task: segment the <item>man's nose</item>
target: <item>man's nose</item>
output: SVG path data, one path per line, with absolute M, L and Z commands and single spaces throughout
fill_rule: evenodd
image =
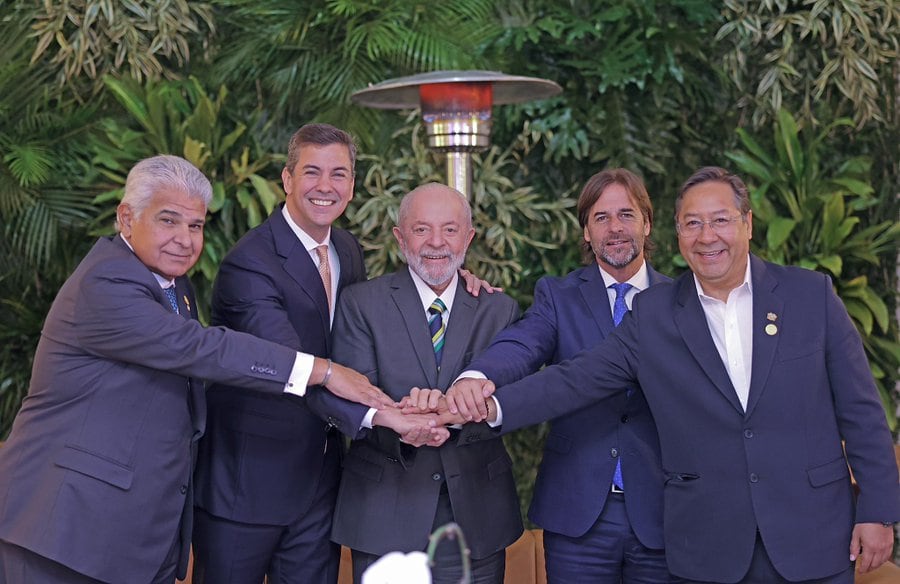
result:
M 331 177 L 324 173 L 319 175 L 316 185 L 317 189 L 321 192 L 332 192 L 333 188 Z
M 700 231 L 698 234 L 697 239 L 703 241 L 713 241 L 718 238 L 718 234 L 713 227 L 711 221 L 705 221 L 701 223 Z
M 191 227 L 185 223 L 177 227 L 175 231 L 174 241 L 185 248 L 193 246 L 193 240 L 191 236 Z

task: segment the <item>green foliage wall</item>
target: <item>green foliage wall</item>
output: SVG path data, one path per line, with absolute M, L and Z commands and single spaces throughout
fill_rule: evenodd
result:
M 475 157 L 475 219 L 480 235 L 469 256 L 469 268 L 508 289 L 527 308 L 535 280 L 545 274 L 564 274 L 578 265 L 580 233 L 571 210 L 586 178 L 607 166 L 625 166 L 643 175 L 656 208 L 654 266 L 674 276 L 684 267 L 675 244 L 671 205 L 679 185 L 698 165 L 731 163 L 751 184 L 757 216 L 755 251 L 775 260 L 806 265 L 829 273 L 857 322 L 879 380 L 888 418 L 893 421 L 897 401 L 896 234 L 900 130 L 898 102 L 900 6 L 887 0 L 722 0 L 448 0 L 444 2 L 325 0 L 226 0 L 128 3 L 88 0 L 61 3 L 0 0 L 0 305 L 0 436 L 5 435 L 26 389 L 41 324 L 56 290 L 98 234 L 108 233 L 126 171 L 137 159 L 163 151 L 187 157 L 208 174 L 215 188 L 204 254 L 193 276 L 204 307 L 219 260 L 237 238 L 264 218 L 282 198 L 278 177 L 289 135 L 302 123 L 324 120 L 356 133 L 361 145 L 356 198 L 341 223 L 362 238 L 372 275 L 394 268 L 399 256 L 389 232 L 400 196 L 416 183 L 443 178 L 442 162 L 423 149 L 415 112 L 383 112 L 352 106 L 348 95 L 369 83 L 429 70 L 480 68 L 553 79 L 563 87 L 563 95 L 541 102 L 495 108 L 493 148 Z M 527 507 L 546 426 L 509 436 L 523 505 Z

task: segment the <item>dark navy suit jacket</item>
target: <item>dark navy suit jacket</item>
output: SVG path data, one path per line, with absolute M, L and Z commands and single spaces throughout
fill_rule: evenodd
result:
M 544 529 L 571 537 L 583 536 L 596 521 L 604 507 L 617 461 L 622 460 L 629 519 L 637 536 L 646 547 L 663 548 L 662 523 L 662 476 L 656 428 L 645 399 L 640 392 L 629 392 L 553 420 L 546 443 L 529 513 L 529 518 Z M 561 362 L 599 343 L 615 329 L 606 289 L 597 265 L 593 264 L 574 271 L 562 278 L 543 277 L 536 285 L 534 302 L 523 318 L 498 334 L 489 348 L 468 366 L 484 373 L 499 386 L 513 382 L 536 371 L 543 365 Z M 670 280 L 648 266 L 649 285 Z
M 329 431 L 332 426 L 354 437 L 368 408 L 342 400 L 322 388 L 312 387 L 304 400 L 290 395 L 270 396 L 252 395 L 227 386 L 215 385 L 208 392 L 208 428 L 201 444 L 197 472 L 197 506 L 218 517 L 251 524 L 285 525 L 308 513 L 318 488 L 337 490 L 342 442 L 338 433 Z M 212 321 L 321 357 L 328 357 L 332 346 L 327 302 L 321 278 L 312 258 L 289 227 L 279 208 L 261 225 L 247 233 L 224 258 L 215 283 L 212 310 Z M 366 279 L 362 251 L 356 239 L 347 231 L 331 228 L 331 242 L 340 258 L 339 292 L 345 285 Z
M 801 268 L 778 266 L 751 256 L 753 307 L 752 375 L 746 413 L 742 408 L 714 345 L 690 271 L 671 284 L 659 284 L 636 296 L 632 312 L 603 343 L 573 358 L 496 391 L 503 411 L 504 431 L 551 419 L 621 393 L 627 385 L 638 381 L 656 420 L 666 481 L 664 495 L 666 559 L 672 573 L 695 581 L 737 582 L 748 570 L 758 530 L 775 567 L 787 580 L 820 579 L 847 569 L 851 532 L 854 522 L 900 521 L 900 491 L 891 438 L 860 338 L 827 276 Z M 847 461 L 861 487 L 855 507 Z

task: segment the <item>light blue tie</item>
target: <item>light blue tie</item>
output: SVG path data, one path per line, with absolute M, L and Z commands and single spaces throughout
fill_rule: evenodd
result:
M 615 283 L 610 286 L 616 291 L 616 295 L 613 308 L 613 321 L 617 327 L 621 322 L 628 309 L 625 299 L 627 293 L 633 286 L 628 283 Z M 617 462 L 613 478 L 613 484 L 620 489 L 624 489 L 620 458 Z
M 428 324 L 436 360 L 437 369 L 440 370 L 443 345 L 444 341 L 445 328 L 443 322 L 442 315 L 446 308 L 445 304 L 437 297 L 428 309 L 429 317 Z
M 172 307 L 177 314 L 181 314 L 178 305 L 176 291 L 174 285 L 164 289 L 165 294 L 167 297 Z

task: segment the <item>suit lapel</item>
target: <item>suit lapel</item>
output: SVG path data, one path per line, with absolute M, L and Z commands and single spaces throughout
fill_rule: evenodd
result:
M 748 399 L 747 415 L 750 416 L 766 387 L 766 382 L 774 360 L 780 336 L 777 332 L 781 325 L 780 319 L 783 313 L 783 300 L 774 293 L 777 282 L 768 271 L 764 262 L 751 255 L 751 274 L 753 289 L 752 327 L 753 327 L 751 380 Z M 775 334 L 768 334 L 765 327 L 770 324 L 775 325 Z
M 353 283 L 357 280 L 352 272 L 353 260 L 351 253 L 351 249 L 345 240 L 341 235 L 342 232 L 332 227 L 331 241 L 338 256 L 340 264 L 340 269 L 337 294 L 339 294 L 343 287 Z
M 431 388 L 436 388 L 438 382 L 437 367 L 426 318 L 420 298 L 407 268 L 403 267 L 392 276 L 392 299 L 404 322 L 413 350 Z M 445 337 L 445 356 L 447 350 Z
M 288 225 L 279 207 L 270 217 L 267 222 L 272 232 L 276 253 L 283 258 L 283 267 L 286 273 L 303 291 L 315 305 L 318 310 L 320 318 L 319 323 L 322 329 L 329 353 L 331 349 L 330 317 L 327 299 L 320 275 L 309 253 Z
M 744 412 L 742 407 L 709 331 L 707 321 L 698 296 L 692 272 L 687 272 L 677 280 L 677 307 L 674 319 L 683 341 L 699 365 L 717 389 L 734 408 L 743 416 Z
M 205 385 L 203 380 L 190 377 L 188 381 L 189 392 L 188 401 L 194 428 L 193 442 L 196 442 L 205 431 L 206 421 Z M 189 320 L 198 320 L 194 290 L 187 275 L 176 279 L 175 285 L 180 313 L 183 317 Z
M 580 276 L 583 281 L 579 288 L 582 298 L 593 317 L 604 338 L 610 335 L 615 327 L 612 317 L 606 289 L 602 276 L 596 264 L 583 269 Z
M 463 359 L 470 340 L 470 331 L 474 330 L 474 321 L 479 302 L 478 299 L 468 294 L 460 278 L 457 282 L 457 289 L 445 336 L 441 369 L 438 375 L 438 385 L 434 387 L 444 390 L 448 388 L 458 373 L 462 371 Z

